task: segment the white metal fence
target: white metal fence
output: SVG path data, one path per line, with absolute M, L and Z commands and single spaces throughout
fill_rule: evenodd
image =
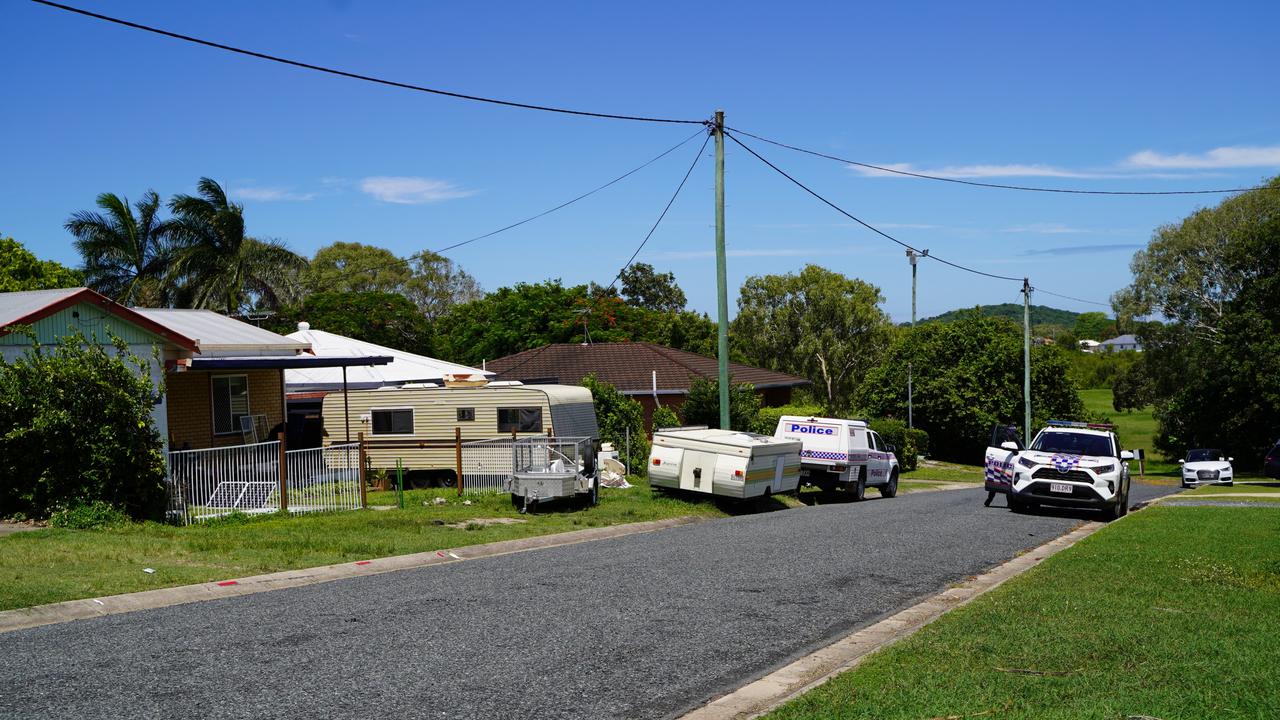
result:
M 516 440 L 506 437 L 463 443 L 461 448 L 462 458 L 462 485 L 464 493 L 495 492 L 504 492 L 509 490 L 508 482 L 513 474 L 513 451 L 515 444 L 533 439 L 545 440 L 547 436 L 526 436 Z
M 168 456 L 169 512 L 173 518 L 189 523 L 239 512 L 247 514 L 271 513 L 286 509 L 290 512 L 305 512 L 356 509 L 361 507 L 359 460 L 359 446 L 355 443 L 286 452 L 282 468 L 279 441 L 220 448 L 169 452 Z

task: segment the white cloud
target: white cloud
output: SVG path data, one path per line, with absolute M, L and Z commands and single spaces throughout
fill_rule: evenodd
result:
M 474 191 L 461 189 L 449 182 L 430 178 L 406 176 L 376 176 L 364 178 L 360 184 L 361 191 L 383 202 L 403 204 L 420 204 L 438 202 L 472 196 Z
M 315 198 L 317 193 L 301 193 L 295 192 L 288 188 L 276 187 L 247 187 L 243 188 L 234 188 L 231 194 L 235 197 L 253 201 L 267 202 L 282 201 L 306 201 Z
M 1004 228 L 1000 232 L 1009 233 L 1061 234 L 1074 234 L 1089 233 L 1094 231 L 1067 226 L 1060 223 L 1032 223 L 1029 224 Z
M 1106 176 L 1096 173 L 1079 172 L 1047 165 L 1008 164 L 998 165 L 987 164 L 946 166 L 935 168 L 919 168 L 909 163 L 880 164 L 888 170 L 892 170 L 944 177 L 962 179 L 1001 177 L 1050 177 L 1073 178 L 1093 178 Z M 861 166 L 851 165 L 849 167 L 863 176 L 872 177 L 905 177 L 898 174 Z
M 1211 169 L 1280 166 L 1280 145 L 1273 146 L 1230 146 L 1216 148 L 1200 154 L 1165 154 L 1150 150 L 1145 150 L 1131 155 L 1123 162 L 1126 167 L 1149 169 Z

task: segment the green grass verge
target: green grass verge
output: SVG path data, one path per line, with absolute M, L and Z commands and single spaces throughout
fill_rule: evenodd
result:
M 1232 486 L 1210 485 L 1203 486 L 1188 491 L 1181 496 L 1188 496 L 1247 493 L 1274 494 L 1280 497 L 1280 483 L 1272 485 L 1254 484 L 1237 483 Z
M 1280 675 L 1274 666 L 1280 652 L 1280 529 L 1274 509 L 1156 506 L 1110 526 L 903 641 L 868 658 L 862 665 L 768 715 L 771 720 L 977 718 L 1038 720 L 1135 717 L 1173 719 L 1272 718 L 1280 716 Z
M 984 471 L 982 465 L 968 465 L 928 460 L 921 460 L 916 470 L 902 474 L 902 480 L 924 480 L 956 482 L 982 483 L 984 479 Z
M 635 487 L 625 490 L 602 489 L 600 505 L 583 511 L 556 505 L 522 516 L 511 505 L 509 494 L 469 495 L 460 499 L 454 491 L 406 491 L 406 510 L 368 510 L 283 517 L 233 518 L 185 527 L 143 522 L 112 529 L 84 530 L 45 529 L 0 537 L 0 610 L 74 599 L 124 593 L 278 571 L 527 537 L 587 528 L 691 515 L 713 516 L 770 509 L 752 504 L 738 507 L 652 495 L 645 479 L 632 478 Z M 466 527 L 467 520 L 497 517 L 520 518 L 525 523 Z M 395 493 L 370 493 L 370 504 L 394 505 Z M 445 505 L 430 504 L 437 496 L 446 499 Z M 463 529 L 446 526 L 462 522 Z
M 1122 446 L 1127 449 L 1143 448 L 1146 452 L 1146 470 L 1148 475 L 1158 475 L 1177 474 L 1178 468 L 1175 458 L 1171 460 L 1163 457 L 1154 450 L 1154 439 L 1158 426 L 1151 407 L 1118 413 L 1114 408 L 1113 403 L 1114 392 L 1110 389 L 1090 389 L 1078 391 L 1087 411 L 1096 415 L 1109 417 L 1116 427 Z M 1136 462 L 1131 465 L 1132 471 L 1136 474 L 1137 466 Z

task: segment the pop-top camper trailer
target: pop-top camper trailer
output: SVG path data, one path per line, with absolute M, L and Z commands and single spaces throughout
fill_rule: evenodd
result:
M 655 433 L 648 468 L 650 483 L 653 488 L 705 493 L 741 499 L 797 491 L 799 486 L 801 443 L 752 433 L 702 428 L 663 429 Z
M 499 438 L 546 436 L 569 438 L 584 437 L 597 441 L 599 433 L 590 390 L 579 386 L 494 383 L 477 387 L 406 386 L 349 392 L 345 402 L 350 412 L 344 413 L 344 396 L 338 392 L 324 397 L 323 420 L 327 442 L 344 442 L 348 434 L 353 440 L 358 432 L 364 432 L 370 468 L 394 472 L 398 458 L 406 471 L 406 484 L 415 487 L 455 483 L 456 479 L 455 429 L 461 429 L 462 443 Z

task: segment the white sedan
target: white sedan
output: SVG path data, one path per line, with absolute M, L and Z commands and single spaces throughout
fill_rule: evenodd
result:
M 1221 484 L 1229 486 L 1233 485 L 1233 472 L 1231 464 L 1233 458 L 1227 457 L 1218 449 L 1193 449 L 1188 452 L 1186 459 L 1178 461 L 1181 466 L 1182 488 L 1194 487 L 1204 484 Z

